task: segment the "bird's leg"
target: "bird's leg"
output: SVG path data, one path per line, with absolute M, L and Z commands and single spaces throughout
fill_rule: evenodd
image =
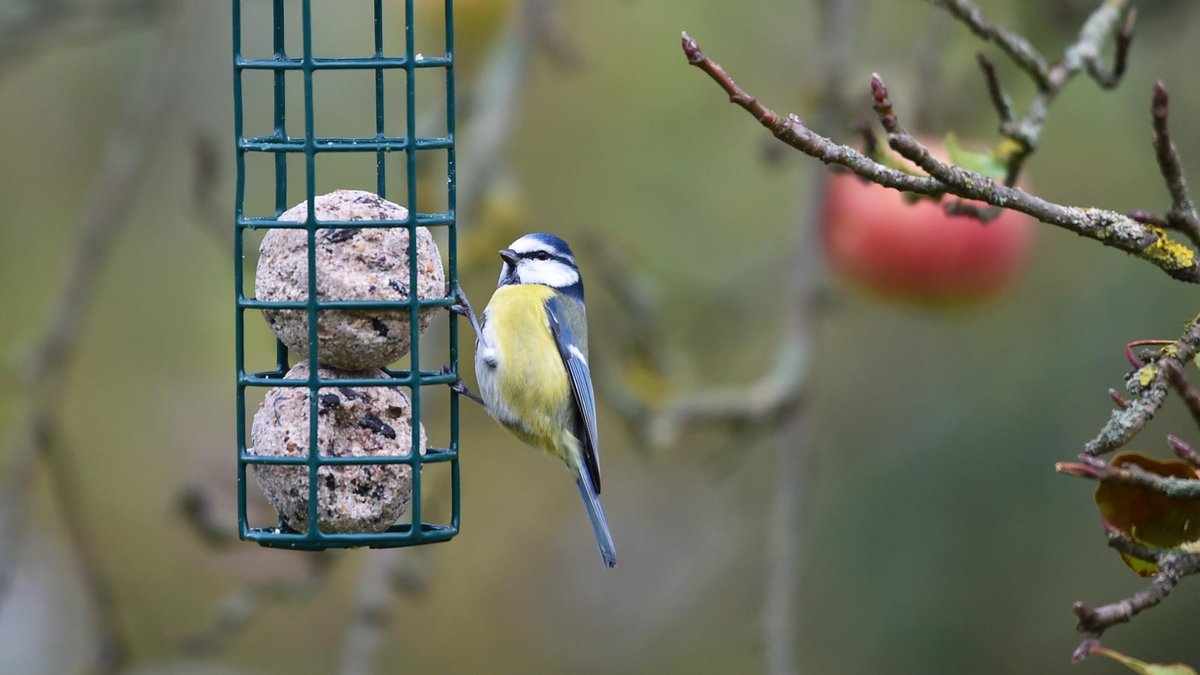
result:
M 458 283 L 455 290 L 456 304 L 448 306 L 448 309 L 453 313 L 461 315 L 465 317 L 469 320 L 477 338 L 481 336 L 481 328 L 478 319 L 471 306 L 463 288 Z
M 470 399 L 482 406 L 487 407 L 485 401 L 465 384 L 460 377 L 453 382 L 449 384 L 449 388 L 453 391 Z M 443 365 L 441 369 L 441 374 L 446 375 L 451 373 L 451 368 L 447 365 Z
M 466 294 L 461 285 L 457 284 L 455 290 L 456 303 L 448 307 L 449 311 L 467 317 L 478 339 L 481 335 L 481 330 L 478 319 L 471 306 Z M 486 404 L 482 398 L 468 387 L 460 377 L 448 386 L 452 391 L 465 396 L 486 408 Z M 443 366 L 442 370 L 443 374 L 450 374 L 450 366 Z

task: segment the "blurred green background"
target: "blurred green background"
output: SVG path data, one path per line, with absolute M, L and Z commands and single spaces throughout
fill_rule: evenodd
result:
M 948 313 L 888 305 L 834 285 L 812 389 L 813 440 L 808 450 L 795 635 L 800 666 L 807 673 L 956 672 L 1122 672 L 1097 658 L 1072 668 L 1075 600 L 1101 605 L 1145 586 L 1106 548 L 1088 484 L 1053 472 L 1096 433 L 1112 407 L 1105 390 L 1122 382 L 1126 341 L 1176 337 L 1196 311 L 1194 290 L 1116 251 L 1044 225 L 1029 269 L 1007 295 L 973 311 Z M 766 133 L 682 59 L 678 35 L 685 28 L 750 91 L 775 109 L 810 117 L 819 82 L 815 12 L 808 2 L 594 0 L 564 3 L 561 29 L 583 60 L 570 69 L 535 51 L 505 160 L 519 193 L 520 230 L 552 230 L 570 241 L 611 240 L 638 271 L 661 285 L 667 349 L 695 360 L 699 374 L 683 386 L 750 381 L 766 367 L 781 326 L 773 300 L 799 232 L 800 196 L 819 163 L 792 152 L 774 164 L 763 160 Z M 601 569 L 576 494 L 561 467 L 528 450 L 475 407 L 463 407 L 463 529 L 452 543 L 402 554 L 426 575 L 424 589 L 389 601 L 377 672 L 513 672 L 730 673 L 762 670 L 760 609 L 772 460 L 768 445 L 715 434 L 692 434 L 663 456 L 650 460 L 601 400 L 605 502 L 622 562 L 613 572 Z M 209 1 L 189 28 L 186 74 L 130 217 L 94 289 L 61 411 L 82 482 L 78 493 L 137 666 L 156 673 L 182 661 L 181 642 L 210 625 L 219 599 L 254 580 L 302 577 L 301 555 L 242 544 L 215 552 L 195 537 L 172 506 L 186 485 L 207 484 L 220 518 L 233 525 L 234 438 L 233 293 L 228 237 L 233 201 L 229 2 Z M 0 69 L 0 299 L 0 351 L 19 361 L 55 294 L 109 136 L 156 38 L 153 25 L 135 23 L 97 39 L 58 38 Z M 1187 3 L 1157 3 L 1142 13 L 1126 80 L 1112 93 L 1080 78 L 1057 101 L 1028 171 L 1035 190 L 1051 200 L 1109 208 L 1164 210 L 1168 201 L 1149 144 L 1149 87 L 1160 78 L 1171 88 L 1175 139 L 1191 176 L 1200 178 L 1200 87 L 1195 86 L 1200 11 Z M 847 87 L 862 114 L 871 71 L 886 78 L 903 119 L 921 105 L 928 132 L 992 141 L 996 124 L 972 56 L 981 43 L 923 1 L 866 2 Z M 90 658 L 87 611 L 46 481 L 39 471 L 11 594 L 0 608 L 0 673 L 76 673 Z M 377 551 L 343 555 L 308 597 L 267 607 L 197 672 L 333 672 L 340 666 L 361 576 Z M 1190 620 L 1200 609 L 1200 589 L 1186 581 L 1165 605 L 1108 634 L 1105 644 L 1146 660 L 1200 662 Z M 318 134 L 373 134 L 369 76 L 321 73 L 317 85 Z M 980 3 L 998 22 L 1020 28 L 1048 55 L 1058 54 L 1086 12 L 997 0 Z M 370 2 L 318 0 L 317 53 L 354 56 L 370 52 Z M 619 360 L 621 309 L 594 274 L 588 288 L 596 367 Z M 336 158 L 319 168 L 318 189 L 373 188 L 372 156 Z M 1173 401 L 1130 448 L 1163 456 L 1167 432 L 1200 441 L 1183 408 Z M 216 139 L 216 187 L 202 209 L 195 204 L 197 139 Z M 247 53 L 269 50 L 269 1 L 245 0 Z M 481 310 L 495 282 L 495 260 L 464 271 L 465 288 Z M 13 426 L 27 403 L 12 383 L 0 394 L 0 430 Z M 266 125 L 269 76 L 247 77 L 247 99 Z M 1009 64 L 988 48 L 1022 110 L 1031 89 Z M 251 314 L 252 358 L 270 359 L 270 336 Z M 390 51 L 402 45 L 402 4 L 391 1 Z M 446 410 L 433 405 L 424 424 L 441 443 Z M 934 82 L 916 66 L 931 48 L 939 75 Z M 259 182 L 247 201 L 270 207 L 269 185 Z M 591 247 L 578 247 L 585 276 Z M 396 110 L 404 90 L 389 81 Z M 481 140 L 462 134 L 462 153 Z M 461 0 L 461 19 L 479 0 Z M 431 77 L 428 103 L 442 95 Z M 475 223 L 462 223 L 465 247 Z

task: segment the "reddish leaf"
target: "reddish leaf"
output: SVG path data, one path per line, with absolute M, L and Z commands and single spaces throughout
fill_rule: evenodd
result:
M 1174 548 L 1183 544 L 1200 540 L 1200 500 L 1171 497 L 1148 488 L 1109 480 L 1103 480 L 1095 493 L 1095 500 L 1102 519 L 1107 526 L 1124 534 L 1135 541 L 1158 548 Z M 1184 462 L 1176 460 L 1159 460 L 1136 453 L 1128 452 L 1116 455 L 1111 462 L 1114 467 L 1135 466 L 1156 475 L 1194 480 L 1198 478 L 1196 471 Z M 1141 576 L 1152 576 L 1158 570 L 1154 564 L 1122 553 L 1122 557 L 1128 566 Z

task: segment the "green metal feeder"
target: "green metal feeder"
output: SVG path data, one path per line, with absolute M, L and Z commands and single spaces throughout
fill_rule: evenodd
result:
M 453 305 L 454 297 L 418 299 L 417 227 L 447 228 L 448 289 L 457 288 L 455 205 L 455 121 L 452 0 L 445 0 L 445 56 L 429 57 L 414 53 L 414 0 L 405 0 L 405 49 L 402 56 L 388 56 L 384 51 L 383 0 L 374 0 L 374 54 L 360 58 L 318 56 L 313 53 L 312 0 L 300 0 L 303 45 L 302 56 L 287 55 L 285 48 L 285 0 L 273 0 L 273 58 L 255 59 L 242 57 L 242 0 L 232 0 L 234 122 L 236 138 L 236 206 L 234 268 L 236 295 L 237 433 L 238 520 L 240 537 L 270 547 L 312 550 L 366 546 L 380 548 L 418 545 L 449 540 L 458 533 L 460 517 L 459 426 L 459 394 L 450 391 L 450 446 L 419 453 L 423 390 L 434 385 L 443 389 L 458 380 L 457 319 L 451 312 L 439 312 L 449 323 L 449 372 L 420 370 L 419 309 Z M 358 387 L 407 387 L 411 406 L 412 452 L 399 456 L 322 456 L 316 442 L 309 442 L 306 456 L 270 456 L 251 453 L 247 447 L 246 391 L 248 387 L 300 387 L 308 389 L 308 439 L 317 439 L 320 420 L 318 389 L 351 386 Z M 386 378 L 323 379 L 314 367 L 306 379 L 285 379 L 290 364 L 288 347 L 277 341 L 275 369 L 262 372 L 246 372 L 245 317 L 249 309 L 254 321 L 261 309 L 302 309 L 308 313 L 308 363 L 318 363 L 317 311 L 333 309 L 407 310 L 409 316 L 412 371 L 384 370 Z M 408 228 L 409 300 L 389 301 L 318 301 L 317 293 L 316 240 L 318 228 Z M 411 494 L 407 516 L 383 532 L 322 532 L 318 516 L 318 469 L 328 466 L 363 466 L 385 464 L 411 466 Z M 378 195 L 386 198 L 386 173 L 392 153 L 402 153 L 407 169 L 407 217 L 401 220 L 317 221 L 315 159 L 320 153 L 374 153 Z M 307 232 L 308 293 L 306 302 L 268 302 L 244 295 L 243 257 L 247 230 L 295 229 Z M 376 134 L 366 137 L 317 137 L 314 133 L 313 76 L 316 71 L 373 71 Z M 308 468 L 307 531 L 292 531 L 281 517 L 276 525 L 255 527 L 247 521 L 247 465 L 291 465 Z M 416 131 L 416 70 L 441 69 L 445 74 L 446 136 L 418 137 Z M 274 131 L 268 136 L 246 137 L 244 130 L 243 80 L 246 70 L 271 71 Z M 246 153 L 266 153 L 274 156 L 275 216 L 246 217 Z M 418 203 L 417 164 L 419 152 L 446 152 L 447 180 L 446 212 L 420 212 Z M 422 515 L 422 465 L 449 462 L 452 502 L 449 523 L 427 522 Z M 406 72 L 406 135 L 385 135 L 385 73 L 388 69 Z M 287 176 L 289 155 L 303 155 L 308 218 L 299 223 L 279 219 L 290 203 Z M 286 74 L 297 70 L 303 77 L 304 128 L 302 136 L 289 135 L 286 126 Z

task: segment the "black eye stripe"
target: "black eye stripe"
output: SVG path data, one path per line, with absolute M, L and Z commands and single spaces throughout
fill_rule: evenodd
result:
M 568 257 L 547 251 L 532 251 L 519 254 L 520 259 L 526 259 L 541 260 L 538 254 L 545 254 L 547 257 L 543 260 L 554 260 L 564 264 L 570 267 L 574 267 L 574 260 Z

